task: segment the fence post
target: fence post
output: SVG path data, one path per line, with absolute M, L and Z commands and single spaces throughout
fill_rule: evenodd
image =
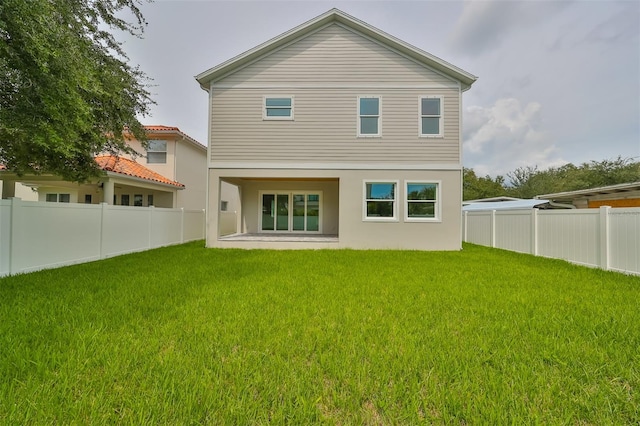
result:
M 468 211 L 464 211 L 463 214 L 463 241 L 466 242 L 467 242 L 468 232 Z
M 497 247 L 496 246 L 496 210 L 491 210 L 490 229 L 491 227 L 490 236 L 490 246 L 493 248 Z
M 206 209 L 202 209 L 202 239 L 205 239 L 206 242 L 207 234 L 206 236 L 207 230 L 207 213 Z
M 600 227 L 600 267 L 605 270 L 609 270 L 610 266 L 609 262 L 610 258 L 609 228 L 610 224 L 609 215 L 611 207 L 607 206 L 601 206 L 599 209 L 600 219 L 599 223 Z
M 106 211 L 108 204 L 107 202 L 100 203 L 101 207 L 100 228 L 101 226 L 100 235 L 100 242 L 99 240 L 100 248 L 100 252 L 99 254 L 101 259 L 105 259 L 105 251 L 104 247 L 105 243 L 105 235 L 107 235 L 106 230 L 106 219 L 107 213 Z
M 533 207 L 531 215 L 531 254 L 538 256 L 538 209 Z
M 182 207 L 181 209 L 180 207 L 181 215 L 181 226 L 180 243 L 184 243 L 184 236 L 185 220 L 184 207 Z
M 15 197 L 8 198 L 11 202 L 9 223 L 10 221 L 9 234 L 10 241 L 9 248 L 9 275 L 12 275 L 18 272 L 17 255 L 17 248 L 19 237 L 19 228 L 22 224 L 20 210 L 22 206 L 21 198 Z
M 147 207 L 149 211 L 148 220 L 148 246 L 149 248 L 153 248 L 152 244 L 153 228 L 153 219 L 155 207 L 152 205 Z

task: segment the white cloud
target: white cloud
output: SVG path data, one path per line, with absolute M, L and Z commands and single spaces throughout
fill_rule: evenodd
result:
M 542 105 L 536 102 L 530 102 L 523 107 L 518 99 L 512 98 L 501 98 L 490 107 L 472 106 L 466 109 L 464 119 L 464 146 L 465 157 L 479 175 L 493 175 L 504 174 L 518 167 L 529 166 L 537 166 L 542 169 L 568 163 L 559 156 L 559 150 L 551 141 L 548 135 L 543 131 L 541 114 Z
M 511 34 L 522 32 L 525 28 L 547 20 L 569 4 L 568 2 L 542 2 L 487 0 L 485 1 L 466 1 L 462 12 L 449 38 L 450 45 L 454 50 L 471 55 L 478 55 L 487 50 L 498 48 L 504 40 L 509 40 Z

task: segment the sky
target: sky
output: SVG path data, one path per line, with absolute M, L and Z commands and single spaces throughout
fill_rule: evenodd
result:
M 254 47 L 335 7 L 385 32 L 478 76 L 478 80 L 463 96 L 463 164 L 482 176 L 504 175 L 520 167 L 537 167 L 542 170 L 568 163 L 578 164 L 622 157 L 640 161 L 640 0 L 620 1 L 513 1 L 509 0 L 459 1 L 368 1 L 364 0 L 336 1 L 301 0 L 293 1 L 212 1 L 157 0 L 142 4 L 141 9 L 148 24 L 141 39 L 120 35 L 130 62 L 140 67 L 153 81 L 150 90 L 156 103 L 151 109 L 151 115 L 140 119 L 143 123 L 175 126 L 202 143 L 207 144 L 207 93 L 200 88 L 194 76 Z

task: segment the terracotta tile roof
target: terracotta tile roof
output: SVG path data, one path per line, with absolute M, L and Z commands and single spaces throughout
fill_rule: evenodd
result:
M 177 187 L 178 188 L 184 188 L 185 186 L 178 182 L 170 180 L 132 160 L 120 157 L 108 155 L 95 157 L 95 160 L 101 169 L 112 172 L 160 183 Z
M 160 125 L 144 125 L 145 130 L 156 131 L 179 131 L 181 130 L 177 127 L 168 126 Z

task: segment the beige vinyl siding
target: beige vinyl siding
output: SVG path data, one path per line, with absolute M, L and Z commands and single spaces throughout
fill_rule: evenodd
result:
M 317 86 L 374 83 L 378 85 L 412 86 L 425 84 L 448 86 L 458 84 L 454 81 L 393 51 L 388 48 L 338 24 L 334 23 L 254 62 L 215 82 L 217 86 L 229 87 L 281 85 L 308 85 Z
M 263 162 L 298 163 L 302 162 L 389 163 L 423 164 L 445 163 L 458 164 L 460 157 L 459 130 L 459 89 L 422 89 L 412 88 L 394 89 L 369 88 L 363 89 L 318 89 L 314 88 L 280 89 L 217 89 L 212 90 L 211 145 L 211 160 L 218 162 Z M 443 97 L 444 125 L 444 138 L 419 138 L 418 98 L 425 95 L 438 95 Z M 377 95 L 381 97 L 382 137 L 357 137 L 357 99 L 359 95 Z M 295 95 L 295 121 L 263 121 L 262 116 L 263 95 Z

